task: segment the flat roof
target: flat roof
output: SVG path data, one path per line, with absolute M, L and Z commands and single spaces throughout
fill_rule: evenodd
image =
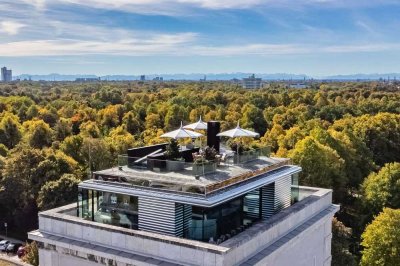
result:
M 113 182 L 124 183 L 134 186 L 145 187 L 174 191 L 178 191 L 199 194 L 207 194 L 247 180 L 286 165 L 290 165 L 290 159 L 284 158 L 278 158 L 259 156 L 258 158 L 241 164 L 222 164 L 217 167 L 215 172 L 205 174 L 201 176 L 195 177 L 192 171 L 193 164 L 186 164 L 182 170 L 166 172 L 156 172 L 151 170 L 145 169 L 130 168 L 126 166 L 116 167 L 104 170 L 94 172 L 94 176 L 96 180 L 100 180 Z
M 271 183 L 280 177 L 290 175 L 301 171 L 301 167 L 290 165 L 282 166 L 272 171 L 262 173 L 254 177 L 221 189 L 213 191 L 212 193 L 206 194 L 189 193 L 180 191 L 175 191 L 164 189 L 148 187 L 132 186 L 128 184 L 115 182 L 108 182 L 93 180 L 89 180 L 82 182 L 79 186 L 80 188 L 89 189 L 100 191 L 117 193 L 126 195 L 139 196 L 150 196 L 156 198 L 161 198 L 166 201 L 172 201 L 178 203 L 193 205 L 203 207 L 213 207 L 234 198 L 245 194 L 255 189 L 262 187 Z

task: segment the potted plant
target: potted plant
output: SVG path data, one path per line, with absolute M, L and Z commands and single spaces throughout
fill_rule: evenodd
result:
M 176 140 L 175 139 L 171 139 L 170 143 L 168 144 L 166 148 L 165 155 L 167 160 L 166 163 L 166 167 L 168 171 L 176 171 L 183 170 L 184 168 L 184 162 L 182 158 L 180 157 L 179 146 Z
M 209 147 L 208 146 L 198 154 L 201 155 L 195 159 L 193 163 L 193 172 L 195 176 L 200 176 L 207 173 L 211 173 L 216 171 L 217 161 L 216 163 L 216 158 L 217 152 L 215 148 Z

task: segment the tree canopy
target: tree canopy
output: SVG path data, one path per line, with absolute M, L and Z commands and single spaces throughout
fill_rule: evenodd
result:
M 101 82 L 92 83 L 19 81 L 13 84 L 0 84 L 0 212 L 12 227 L 25 232 L 37 227 L 37 212 L 72 200 L 76 182 L 89 178 L 87 173 L 118 165 L 118 155 L 125 154 L 127 148 L 166 142 L 160 135 L 183 124 L 197 121 L 201 115 L 203 121 L 220 120 L 222 130 L 233 128 L 239 121 L 241 127 L 257 131 L 262 138 L 245 140 L 248 146 L 270 146 L 273 156 L 290 158 L 303 169 L 300 178 L 300 184 L 333 189 L 335 203 L 341 204 L 341 210 L 337 215 L 337 224 L 333 226 L 344 238 L 334 236 L 335 250 L 333 262 L 340 261 L 339 255 L 350 262 L 354 257 L 348 253 L 347 240 L 353 246 L 351 250 L 358 259 L 362 231 L 377 213 L 381 212 L 384 207 L 399 208 L 400 116 L 400 82 L 309 82 L 306 89 L 292 89 L 284 82 L 270 80 L 268 88 L 253 90 L 242 89 L 234 82 L 213 81 L 201 82 L 186 81 L 150 82 Z M 50 200 L 54 194 L 58 194 L 67 201 Z
M 382 167 L 377 173 L 373 172 L 364 180 L 363 185 L 363 191 L 365 200 L 368 206 L 372 208 L 375 212 L 379 212 L 381 210 L 385 207 L 400 209 L 400 163 L 389 163 Z
M 363 266 L 376 265 L 395 266 L 400 265 L 400 248 L 399 250 L 400 242 L 400 209 L 395 210 L 388 208 L 384 208 L 382 212 L 367 226 L 362 236 L 362 241 L 361 243 L 364 248 L 362 252 L 361 265 Z

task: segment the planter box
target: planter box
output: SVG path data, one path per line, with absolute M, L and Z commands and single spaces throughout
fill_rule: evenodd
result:
M 180 171 L 184 169 L 185 162 L 183 161 L 177 161 L 167 160 L 166 163 L 166 170 L 169 171 Z
M 217 167 L 217 163 L 215 162 L 207 162 L 203 164 L 193 164 L 193 174 L 196 176 L 200 176 L 204 174 L 211 173 L 215 172 Z M 203 169 L 204 166 L 204 171 Z

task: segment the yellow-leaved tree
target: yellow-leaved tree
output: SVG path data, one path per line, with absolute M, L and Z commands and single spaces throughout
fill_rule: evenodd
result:
M 362 240 L 361 244 L 364 248 L 363 252 L 362 250 L 361 266 L 379 265 L 390 266 L 396 266 L 400 265 L 400 213 L 400 209 L 395 209 L 385 208 L 366 228 L 362 236 Z

